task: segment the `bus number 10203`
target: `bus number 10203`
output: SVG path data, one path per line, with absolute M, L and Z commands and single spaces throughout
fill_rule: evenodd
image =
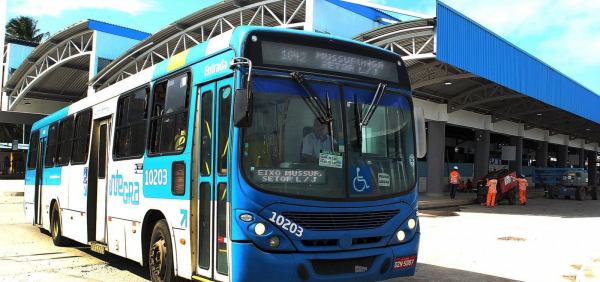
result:
M 151 170 L 146 170 L 144 171 L 145 175 L 145 185 L 167 185 L 168 181 L 168 174 L 167 169 L 149 169 Z
M 272 212 L 273 215 L 269 220 L 274 223 L 280 226 L 285 230 L 297 236 L 297 237 L 301 237 L 303 233 L 303 228 L 301 227 L 295 223 L 291 222 L 290 220 L 286 218 L 281 215 L 277 215 L 277 213 L 276 212 Z

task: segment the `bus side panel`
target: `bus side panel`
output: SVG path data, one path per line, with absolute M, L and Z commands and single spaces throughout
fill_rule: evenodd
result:
M 147 208 L 142 206 L 143 202 L 140 196 L 143 183 L 143 171 L 142 166 L 144 162 L 144 158 L 114 161 L 111 149 L 108 164 L 108 182 L 107 201 L 108 231 L 108 236 L 107 240 L 110 252 L 123 256 L 138 262 L 142 262 L 141 247 L 141 239 L 139 227 L 144 218 Z M 113 139 L 115 134 L 112 129 Z
M 35 170 L 26 170 L 25 175 L 24 198 L 24 203 L 25 213 L 29 221 L 32 225 L 34 221 L 34 216 L 35 208 L 34 210 L 35 187 Z
M 169 226 L 172 238 L 172 245 L 174 249 L 174 262 L 179 276 L 190 279 L 192 274 L 191 266 L 190 241 L 190 192 L 191 167 L 192 135 L 188 134 L 188 138 L 183 153 L 172 155 L 152 157 L 145 157 L 144 162 L 143 188 L 140 194 L 140 205 L 142 205 L 144 210 L 154 209 L 160 211 L 164 216 Z M 185 191 L 183 195 L 176 195 L 173 191 L 173 163 L 183 163 L 185 166 Z M 197 103 L 197 95 L 198 87 L 194 86 L 191 89 L 190 106 L 187 132 L 194 132 L 194 119 L 195 107 Z M 149 226 L 147 230 L 151 232 L 153 226 Z M 184 239 L 185 245 L 180 239 Z
M 88 244 L 87 231 L 87 218 L 86 214 L 87 208 L 87 183 L 88 163 L 85 164 L 73 165 L 70 166 L 69 181 L 68 209 L 74 212 L 73 220 L 74 228 L 70 228 L 67 230 L 63 229 L 67 237 L 83 244 Z

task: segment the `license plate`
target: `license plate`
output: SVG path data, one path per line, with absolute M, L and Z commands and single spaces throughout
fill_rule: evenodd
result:
M 96 253 L 104 254 L 105 250 L 103 246 L 97 245 L 92 244 L 91 247 L 91 251 L 98 252 Z
M 406 268 L 414 266 L 416 258 L 415 254 L 411 256 L 401 257 L 397 257 L 395 260 L 394 269 L 399 269 Z

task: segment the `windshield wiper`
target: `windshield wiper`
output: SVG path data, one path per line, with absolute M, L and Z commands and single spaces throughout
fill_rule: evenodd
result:
M 364 116 L 362 116 L 362 109 L 360 109 L 356 93 L 354 96 L 355 104 L 355 111 L 357 135 L 358 148 L 362 153 L 362 127 L 367 126 L 374 113 L 380 102 L 384 94 L 387 85 L 380 83 L 374 95 L 373 100 Z
M 361 122 L 361 126 L 367 126 L 374 113 L 378 106 L 384 94 L 384 93 L 387 86 L 388 85 L 380 83 L 376 91 L 372 102 L 367 110 L 367 111 Z
M 308 100 L 312 105 L 318 112 L 318 119 L 323 121 L 328 124 L 330 136 L 331 146 L 331 151 L 334 152 L 333 121 L 334 123 L 333 113 L 332 115 L 330 100 L 328 91 L 326 94 L 326 100 L 327 104 L 324 104 L 306 81 L 303 75 L 299 72 L 293 72 L 289 75 L 297 80 L 299 84 L 303 87 L 306 92 L 310 97 Z

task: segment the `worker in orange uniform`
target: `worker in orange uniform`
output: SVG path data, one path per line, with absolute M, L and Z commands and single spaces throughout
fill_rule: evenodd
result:
M 519 190 L 519 196 L 521 204 L 522 205 L 526 205 L 526 190 L 528 186 L 528 181 L 526 180 L 524 175 L 518 175 L 521 177 L 517 178 L 516 178 L 512 176 L 511 177 L 513 180 L 518 182 Z
M 466 192 L 466 183 L 465 185 L 464 181 L 461 181 L 458 187 L 458 191 L 465 192 Z
M 494 174 L 491 180 L 490 179 L 486 179 L 488 187 L 487 202 L 487 206 L 491 208 L 493 208 L 495 204 L 495 200 L 497 191 L 496 189 L 497 183 L 497 175 Z
M 450 193 L 451 199 L 457 199 L 455 198 L 458 186 L 458 184 L 460 180 L 460 175 L 458 172 L 458 167 L 456 166 L 454 166 L 453 170 L 450 174 L 449 178 L 450 182 L 450 186 L 451 190 Z

